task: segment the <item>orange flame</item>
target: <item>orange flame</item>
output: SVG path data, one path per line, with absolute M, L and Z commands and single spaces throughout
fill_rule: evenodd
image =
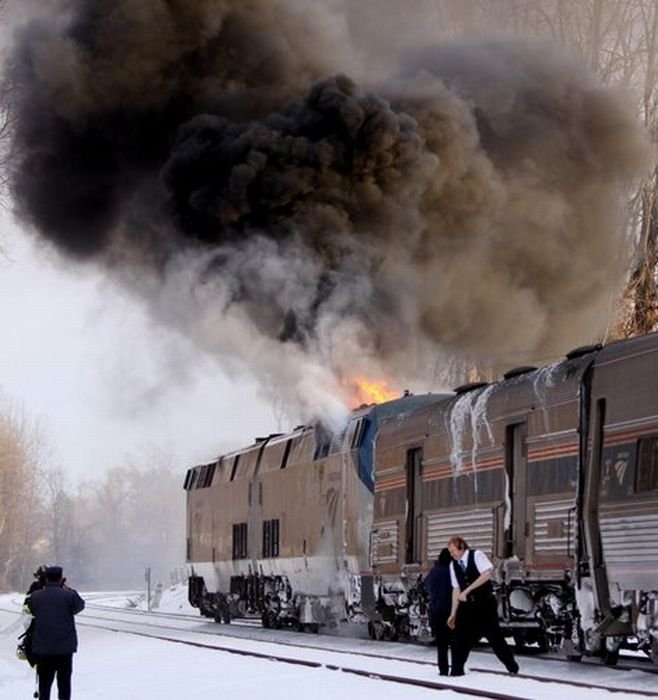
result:
M 392 400 L 399 397 L 399 392 L 389 388 L 388 382 L 381 380 L 377 381 L 363 378 L 357 378 L 344 382 L 344 384 L 350 393 L 350 408 L 354 409 L 364 404 L 368 405 L 373 403 L 377 404 Z

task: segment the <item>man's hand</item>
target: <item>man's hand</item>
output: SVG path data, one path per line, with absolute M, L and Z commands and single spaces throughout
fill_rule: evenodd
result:
M 456 615 L 452 615 L 448 618 L 447 622 L 447 626 L 452 630 L 455 628 L 456 624 Z

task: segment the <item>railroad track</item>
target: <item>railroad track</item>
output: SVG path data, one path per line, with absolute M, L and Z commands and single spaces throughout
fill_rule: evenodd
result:
M 469 675 L 456 679 L 438 679 L 434 660 L 435 650 L 417 645 L 396 644 L 394 650 L 387 644 L 378 643 L 375 650 L 371 641 L 325 635 L 315 636 L 283 630 L 277 631 L 254 628 L 253 621 L 241 621 L 235 625 L 218 625 L 196 615 L 161 612 L 148 613 L 142 610 L 101 605 L 95 597 L 89 596 L 92 600 L 78 619 L 78 625 L 222 652 L 269 660 L 279 663 L 334 670 L 387 682 L 456 692 L 464 696 L 522 700 L 558 694 L 573 695 L 577 688 L 580 697 L 600 698 L 603 692 L 611 693 L 611 698 L 634 697 L 658 697 L 658 691 L 630 685 L 597 683 L 593 678 L 578 680 L 559 677 L 544 669 L 534 670 L 522 662 L 529 657 L 521 657 L 522 672 L 512 679 L 505 671 L 483 667 L 481 658 L 471 660 Z M 518 686 L 518 692 L 509 693 L 510 685 Z M 22 601 L 18 601 L 12 612 L 16 613 Z M 497 690 L 496 685 L 506 687 Z
M 558 694 L 561 690 L 571 696 L 575 690 L 591 692 L 597 698 L 604 692 L 612 693 L 612 697 L 629 697 L 629 688 L 627 684 L 612 685 L 586 680 L 565 679 L 550 673 L 523 671 L 512 680 L 505 671 L 483 667 L 475 661 L 470 666 L 471 673 L 461 679 L 440 680 L 433 677 L 437 673 L 433 649 L 400 645 L 405 651 L 415 654 L 418 658 L 410 658 L 409 654 L 385 653 L 383 648 L 377 650 L 358 648 L 361 643 L 370 647 L 375 643 L 339 637 L 316 637 L 293 632 L 251 629 L 208 623 L 204 624 L 203 618 L 173 614 L 151 613 L 136 610 L 118 611 L 123 618 L 120 622 L 105 617 L 110 613 L 100 606 L 93 606 L 99 614 L 92 611 L 85 613 L 80 623 L 120 632 L 137 634 L 175 643 L 179 643 L 287 663 L 345 671 L 357 675 L 380 678 L 387 681 L 437 689 L 447 689 L 477 697 L 534 698 L 546 694 L 547 684 L 554 684 Z M 508 691 L 497 692 L 491 685 L 504 680 L 505 685 L 518 682 L 520 691 L 528 683 L 534 688 L 531 692 L 511 695 Z M 631 697 L 658 697 L 658 693 L 635 686 L 630 693 Z M 190 618 L 196 623 L 194 629 L 181 628 L 181 617 L 189 623 Z M 404 666 L 403 672 L 393 673 L 381 668 L 396 666 Z M 194 635 L 195 639 L 183 639 L 181 635 Z M 136 629 L 147 623 L 149 630 Z M 330 641 L 344 647 L 330 646 Z
M 514 693 L 498 691 L 489 686 L 485 689 L 463 684 L 462 680 L 440 681 L 359 667 L 350 661 L 338 662 L 296 657 L 273 651 L 259 651 L 255 649 L 237 648 L 230 645 L 182 639 L 180 637 L 135 630 L 129 630 L 106 621 L 102 623 L 81 621 L 80 625 L 172 643 L 286 664 L 337 671 L 380 681 L 438 690 L 448 690 L 467 697 L 484 697 L 496 700 L 533 700 L 544 693 L 526 692 Z M 601 697 L 601 691 L 611 692 L 614 697 L 636 698 L 640 696 L 657 697 L 656 693 L 637 691 L 630 693 L 624 690 L 569 681 L 563 681 L 519 674 L 518 679 L 523 686 L 529 682 L 557 685 L 556 692 L 575 688 L 591 691 L 593 699 Z M 494 677 L 504 675 L 499 672 L 482 669 L 478 674 L 477 681 L 479 686 L 488 686 L 484 673 Z M 337 652 L 327 649 L 332 656 L 338 653 L 348 655 L 352 660 L 355 656 L 368 658 L 373 655 L 350 652 Z M 422 665 L 435 666 L 427 662 Z
M 186 620 L 202 624 L 207 623 L 212 628 L 211 635 L 216 630 L 225 636 L 233 636 L 244 637 L 244 628 L 261 630 L 257 634 L 269 638 L 275 634 L 279 644 L 297 643 L 280 638 L 293 635 L 296 641 L 298 632 L 286 628 L 276 631 L 262 629 L 259 619 L 247 618 L 234 618 L 229 625 L 215 623 L 199 615 L 172 613 L 156 611 L 149 612 L 134 608 L 113 608 L 100 604 L 91 604 L 86 607 L 105 611 L 112 609 L 131 615 L 165 619 Z M 561 664 L 572 668 L 578 664 L 594 667 L 603 667 L 599 658 L 584 656 L 580 662 L 570 661 L 559 655 L 535 652 L 527 649 L 517 652 L 518 659 L 522 662 L 527 659 L 538 659 L 554 664 Z M 650 659 L 636 656 L 630 657 L 621 656 L 618 665 L 604 667 L 609 671 L 614 672 L 640 671 L 649 674 L 658 675 L 658 669 Z M 391 646 L 428 650 L 428 645 L 400 642 L 396 643 L 386 642 L 377 642 L 377 651 L 372 652 L 373 657 L 395 660 L 401 656 L 393 654 L 387 654 L 385 650 Z M 304 644 L 310 648 L 327 649 L 320 641 L 309 641 Z M 328 632 L 309 639 L 320 640 L 326 637 L 333 640 L 339 637 Z M 484 646 L 475 648 L 477 652 L 488 655 L 493 655 L 490 649 Z M 423 661 L 418 661 L 418 663 L 430 663 Z

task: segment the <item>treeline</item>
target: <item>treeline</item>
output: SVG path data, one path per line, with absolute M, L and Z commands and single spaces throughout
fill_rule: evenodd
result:
M 76 586 L 85 590 L 143 587 L 145 567 L 151 567 L 153 583 L 169 584 L 171 572 L 184 565 L 184 497 L 180 471 L 168 455 L 154 452 L 138 460 L 133 458 L 109 471 L 99 479 L 82 482 L 74 487 L 68 485 L 61 471 L 49 465 L 52 460 L 43 428 L 14 410 L 0 410 L 0 590 L 24 590 L 32 580 L 32 574 L 40 564 L 60 563 Z

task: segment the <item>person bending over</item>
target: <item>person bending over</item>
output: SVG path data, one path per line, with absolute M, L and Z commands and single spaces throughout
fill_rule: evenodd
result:
M 491 579 L 493 572 L 493 564 L 482 551 L 470 549 L 467 542 L 462 537 L 452 537 L 448 543 L 448 548 L 453 560 L 450 571 L 452 587 L 452 606 L 447 626 L 455 630 L 455 643 L 453 647 L 451 675 L 459 676 L 464 674 L 464 667 L 473 646 L 481 637 L 485 637 L 496 655 L 510 673 L 515 674 L 519 672 L 519 667 L 499 625 L 496 600 Z

